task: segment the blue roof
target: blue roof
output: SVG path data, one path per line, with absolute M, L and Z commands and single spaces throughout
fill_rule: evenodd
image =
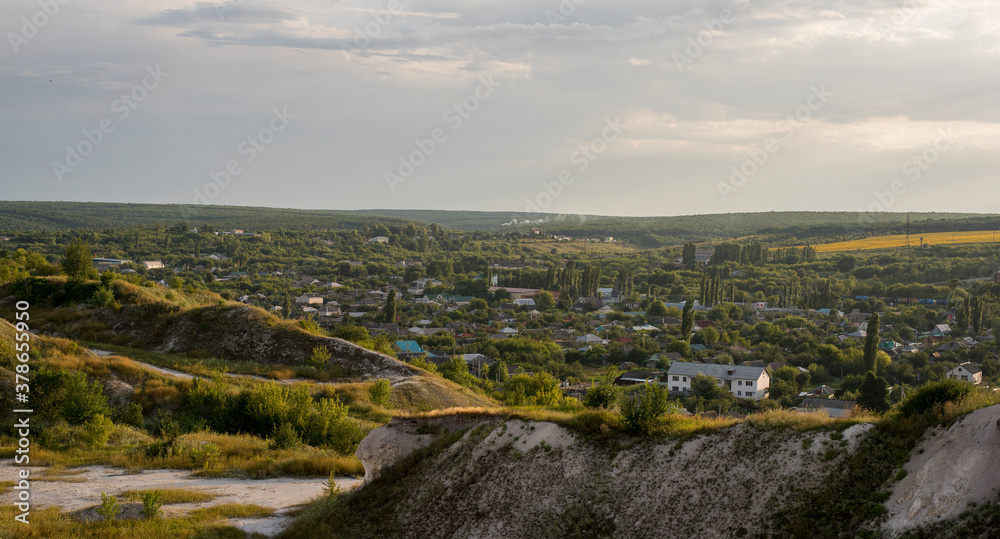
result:
M 412 340 L 406 341 L 396 341 L 394 344 L 400 351 L 408 353 L 423 353 L 425 352 L 417 342 Z

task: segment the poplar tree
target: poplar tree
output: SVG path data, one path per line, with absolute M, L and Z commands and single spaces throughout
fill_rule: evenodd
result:
M 867 370 L 874 372 L 876 365 L 876 358 L 878 350 L 879 338 L 879 327 L 880 325 L 878 312 L 872 314 L 868 322 L 866 335 L 864 343 L 864 353 L 863 357 Z

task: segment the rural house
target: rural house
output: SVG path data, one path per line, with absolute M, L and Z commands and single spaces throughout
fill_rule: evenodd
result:
M 720 386 L 731 392 L 737 398 L 760 400 L 767 397 L 770 377 L 765 368 L 760 367 L 680 362 L 673 362 L 667 372 L 667 385 L 670 391 L 689 391 L 694 377 L 699 374 L 707 375 L 717 380 Z
M 964 381 L 977 385 L 982 382 L 982 370 L 969 362 L 965 362 L 946 372 L 946 377 L 949 379 Z

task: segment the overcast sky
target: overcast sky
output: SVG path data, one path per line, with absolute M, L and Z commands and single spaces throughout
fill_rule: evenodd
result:
M 0 52 L 0 181 L 4 199 L 227 204 L 332 209 L 395 208 L 522 210 L 619 215 L 660 215 L 775 210 L 997 211 L 1000 147 L 1000 2 L 993 0 L 824 1 L 820 0 L 547 0 L 239 1 L 221 3 L 150 0 L 46 0 L 49 14 L 34 2 L 0 2 L 0 27 L 7 36 Z

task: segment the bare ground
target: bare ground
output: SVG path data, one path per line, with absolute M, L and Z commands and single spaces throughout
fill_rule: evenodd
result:
M 164 517 L 178 517 L 196 509 L 225 504 L 253 504 L 274 509 L 274 517 L 230 519 L 230 523 L 246 532 L 273 536 L 280 532 L 290 520 L 288 511 L 323 494 L 324 479 L 281 478 L 260 480 L 248 480 L 232 478 L 191 478 L 186 471 L 170 470 L 146 470 L 137 474 L 129 474 L 125 470 L 101 466 L 90 466 L 85 468 L 68 470 L 64 480 L 52 480 L 38 481 L 45 469 L 41 467 L 29 468 L 31 475 L 31 498 L 37 507 L 57 506 L 64 512 L 73 512 L 99 505 L 101 492 L 117 495 L 129 490 L 180 488 L 198 490 L 218 496 L 207 502 L 164 505 Z M 18 469 L 5 462 L 0 468 L 0 481 L 15 481 Z M 362 482 L 357 479 L 342 477 L 335 480 L 342 490 L 352 490 Z M 49 478 L 56 479 L 58 474 Z
M 908 473 L 898 484 L 886 505 L 890 513 L 886 527 L 895 535 L 908 528 L 955 517 L 968 508 L 970 502 L 980 503 L 993 498 L 1000 488 L 1000 404 L 972 412 L 946 430 L 940 428 L 928 432 L 925 440 L 916 447 L 910 462 L 904 466 Z

